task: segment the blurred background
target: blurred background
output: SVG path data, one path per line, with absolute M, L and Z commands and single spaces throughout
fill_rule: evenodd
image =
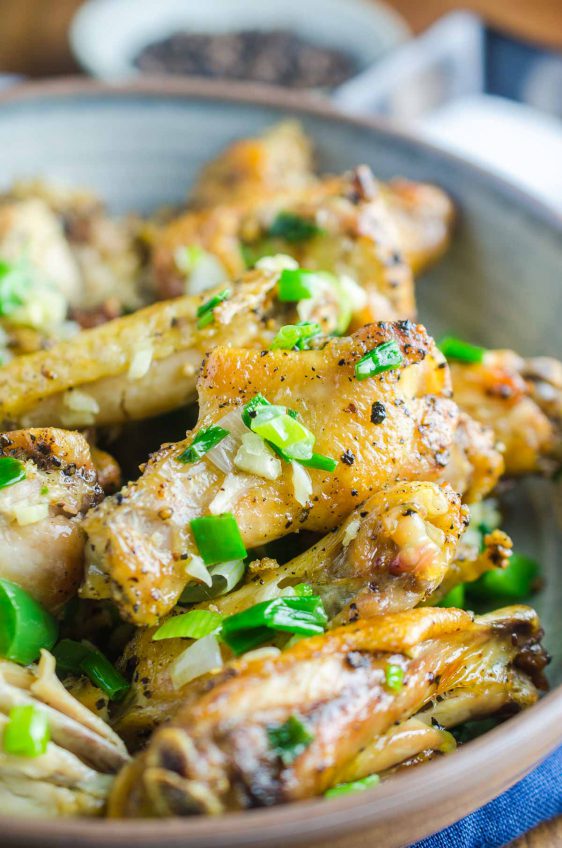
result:
M 10 85 L 20 79 L 84 73 L 110 81 L 165 74 L 233 79 L 279 85 L 333 99 L 343 110 L 378 115 L 413 130 L 503 174 L 562 210 L 562 0 L 379 0 L 206 0 L 202 5 L 185 0 L 0 0 L 0 83 Z

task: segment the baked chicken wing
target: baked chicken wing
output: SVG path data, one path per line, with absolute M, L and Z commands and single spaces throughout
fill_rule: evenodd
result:
M 233 661 L 222 671 L 193 686 L 172 721 L 155 731 L 146 749 L 117 778 L 108 809 L 111 816 L 215 814 L 248 807 L 265 806 L 316 796 L 362 770 L 356 759 L 397 722 L 404 721 L 452 691 L 470 688 L 503 690 L 503 705 L 526 706 L 538 698 L 538 687 L 544 687 L 542 670 L 547 661 L 539 646 L 541 631 L 536 614 L 527 607 L 513 607 L 475 620 L 465 611 L 425 608 L 361 621 L 300 642 L 277 656 Z M 388 669 L 400 669 L 400 685 L 392 684 Z
M 178 458 L 192 442 L 193 433 L 183 442 L 164 446 L 151 457 L 141 477 L 92 511 L 86 520 L 88 572 L 82 592 L 89 597 L 112 596 L 126 618 L 139 625 L 151 624 L 172 608 L 187 581 L 185 566 L 196 552 L 188 524 L 195 516 L 233 512 L 246 548 L 255 547 L 301 528 L 325 532 L 341 523 L 357 504 L 393 481 L 436 478 L 446 464 L 457 420 L 457 408 L 449 399 L 448 373 L 437 350 L 423 328 L 406 322 L 367 326 L 347 339 L 333 339 L 322 350 L 261 352 L 221 347 L 208 356 L 199 380 L 200 415 L 197 430 L 214 425 L 240 429 L 241 406 L 260 394 L 271 403 L 292 406 L 316 440 L 314 450 L 338 460 L 334 473 L 309 469 L 310 491 L 306 497 L 295 497 L 295 464 L 280 462 L 275 480 L 239 472 L 233 461 L 237 444 L 233 436 L 221 469 L 206 454 L 197 464 L 183 464 Z M 361 357 L 378 346 L 391 340 L 402 350 L 402 366 L 361 382 L 355 377 L 355 365 Z M 255 521 L 258 508 L 262 520 Z

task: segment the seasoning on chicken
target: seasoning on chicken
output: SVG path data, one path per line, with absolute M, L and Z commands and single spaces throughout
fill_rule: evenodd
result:
M 0 463 L 11 461 L 18 471 L 18 478 L 0 488 L 0 576 L 18 584 L 50 610 L 58 609 L 75 594 L 83 576 L 84 534 L 80 523 L 89 508 L 100 501 L 103 493 L 98 483 L 88 444 L 81 434 L 50 428 L 13 431 L 0 434 Z
M 362 751 L 397 723 L 403 721 L 454 690 L 491 687 L 503 693 L 502 703 L 493 706 L 528 706 L 545 686 L 542 670 L 547 660 L 540 648 L 540 624 L 535 613 L 527 607 L 512 607 L 475 620 L 464 611 L 426 608 L 361 621 L 300 642 L 277 656 L 236 660 L 220 672 L 191 687 L 173 720 L 155 731 L 145 751 L 121 772 L 113 788 L 108 814 L 121 817 L 212 814 L 251 807 L 266 806 L 319 795 L 346 778 Z

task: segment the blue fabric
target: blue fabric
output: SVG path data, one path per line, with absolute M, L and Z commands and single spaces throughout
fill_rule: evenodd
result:
M 543 821 L 562 815 L 562 748 L 560 748 L 532 772 L 505 793 L 460 821 L 440 832 L 417 843 L 410 848 L 494 848 L 501 848 Z

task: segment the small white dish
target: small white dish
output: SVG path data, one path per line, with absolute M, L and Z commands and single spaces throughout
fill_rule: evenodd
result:
M 206 0 L 202 3 L 190 3 L 185 0 L 88 0 L 79 10 L 72 23 L 70 34 L 71 47 L 78 61 L 92 75 L 105 80 L 121 80 L 133 77 L 141 72 L 134 66 L 134 59 L 147 44 L 164 38 L 179 30 L 216 33 L 246 29 L 289 29 L 318 45 L 338 48 L 354 57 L 360 72 L 371 65 L 387 51 L 405 40 L 410 34 L 404 21 L 393 9 L 374 0 L 259 0 Z

